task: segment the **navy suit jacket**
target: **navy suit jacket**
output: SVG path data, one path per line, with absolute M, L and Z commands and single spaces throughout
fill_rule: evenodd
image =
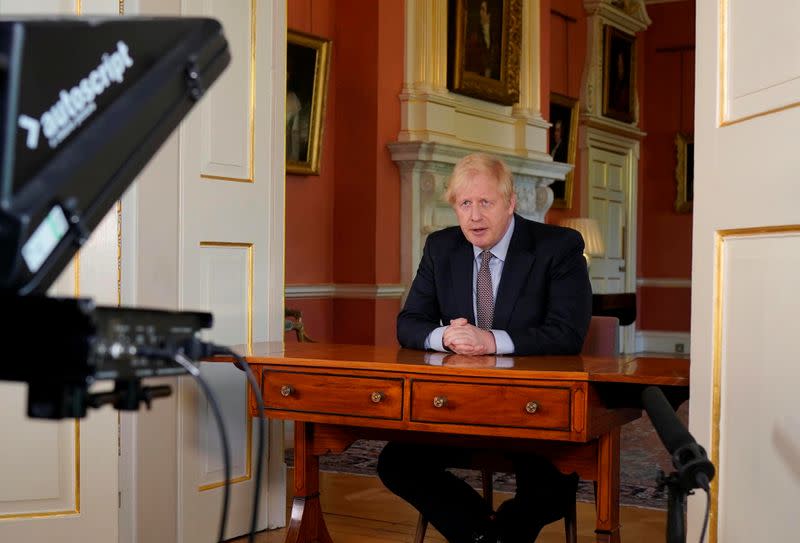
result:
M 584 243 L 579 233 L 571 229 L 531 221 L 515 215 L 515 226 L 502 272 L 495 302 L 493 329 L 505 330 L 511 338 L 517 355 L 578 354 L 581 350 L 591 317 L 591 289 L 586 262 L 583 256 Z M 475 324 L 473 305 L 473 247 L 467 240 L 459 227 L 455 226 L 431 234 L 427 239 L 420 264 L 404 306 L 397 319 L 398 342 L 405 348 L 424 349 L 425 338 L 437 327 L 449 324 L 451 319 L 463 317 Z

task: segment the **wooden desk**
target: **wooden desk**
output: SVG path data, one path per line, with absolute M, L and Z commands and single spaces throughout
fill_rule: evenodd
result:
M 665 385 L 674 397 L 688 397 L 689 361 L 685 359 L 653 358 L 539 357 L 446 357 L 418 351 L 373 346 L 265 343 L 254 345 L 247 358 L 261 385 L 268 417 L 298 421 L 295 430 L 294 500 L 286 542 L 331 542 L 321 510 L 319 498 L 319 455 L 344 451 L 356 439 L 401 439 L 491 448 L 532 449 L 549 458 L 564 472 L 577 471 L 582 479 L 597 481 L 597 542 L 619 542 L 619 427 L 641 416 L 637 398 L 643 385 Z M 251 413 L 257 417 L 256 405 L 250 398 Z

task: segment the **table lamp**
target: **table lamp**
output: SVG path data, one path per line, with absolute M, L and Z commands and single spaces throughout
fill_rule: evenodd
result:
M 602 256 L 605 252 L 605 248 L 599 225 L 596 219 L 581 217 L 564 218 L 559 221 L 559 225 L 573 229 L 579 232 L 583 238 L 585 246 L 583 255 L 587 262 L 587 266 L 589 266 L 591 256 Z

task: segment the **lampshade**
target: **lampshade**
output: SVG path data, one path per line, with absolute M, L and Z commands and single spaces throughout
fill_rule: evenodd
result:
M 576 230 L 582 235 L 585 245 L 585 254 L 589 256 L 599 256 L 605 254 L 605 248 L 603 238 L 597 220 L 589 218 L 582 217 L 580 218 L 568 218 L 562 219 L 558 224 Z

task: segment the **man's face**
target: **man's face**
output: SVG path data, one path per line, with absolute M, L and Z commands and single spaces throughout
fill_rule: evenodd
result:
M 455 195 L 454 208 L 462 231 L 469 242 L 482 249 L 488 249 L 496 245 L 507 229 L 514 211 L 516 200 L 514 194 L 507 203 L 499 190 L 497 180 L 484 173 L 478 173 L 465 180 L 459 188 Z

